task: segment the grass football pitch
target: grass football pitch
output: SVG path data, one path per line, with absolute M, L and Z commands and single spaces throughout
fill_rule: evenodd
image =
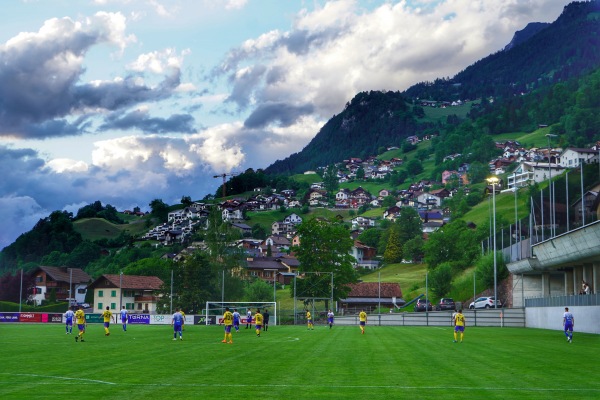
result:
M 575 332 L 573 343 L 568 343 L 561 331 L 514 328 L 467 328 L 464 343 L 453 343 L 453 332 L 451 327 L 389 327 L 367 326 L 365 335 L 361 335 L 359 326 L 317 326 L 311 332 L 304 326 L 272 326 L 258 338 L 252 329 L 241 328 L 240 333 L 233 333 L 234 344 L 223 344 L 223 326 L 187 326 L 182 341 L 173 341 L 171 326 L 130 326 L 125 333 L 118 324 L 111 325 L 111 336 L 105 337 L 102 325 L 89 324 L 84 343 L 75 342 L 74 335 L 65 335 L 64 325 L 0 324 L 0 344 L 2 351 L 0 366 L 0 399 L 165 399 L 213 399 L 236 398 L 285 399 L 539 399 L 600 399 L 600 336 Z

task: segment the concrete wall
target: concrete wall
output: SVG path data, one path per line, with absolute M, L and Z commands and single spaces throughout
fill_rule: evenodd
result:
M 564 307 L 527 307 L 525 310 L 527 328 L 537 328 L 555 330 L 563 330 L 563 321 Z M 574 315 L 575 321 L 574 332 L 582 332 L 600 334 L 600 324 L 597 322 L 600 321 L 600 306 L 570 306 L 569 311 Z

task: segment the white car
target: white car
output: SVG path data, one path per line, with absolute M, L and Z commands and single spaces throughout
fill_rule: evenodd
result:
M 500 300 L 496 301 L 495 303 L 495 299 L 492 295 L 488 297 L 480 297 L 475 300 L 475 301 L 470 303 L 469 308 L 470 309 L 486 308 L 485 309 L 491 308 L 495 308 L 497 302 L 497 308 L 501 308 L 502 304 Z

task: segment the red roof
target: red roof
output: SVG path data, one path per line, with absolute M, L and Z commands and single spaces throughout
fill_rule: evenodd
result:
M 142 276 L 130 275 L 110 274 L 105 274 L 98 278 L 93 283 L 89 285 L 90 288 L 95 287 L 111 287 L 127 289 L 157 290 L 162 286 L 163 282 L 162 280 L 155 276 Z
M 399 284 L 395 283 L 391 283 L 365 282 L 361 283 L 348 285 L 351 289 L 351 290 L 347 297 L 349 298 L 356 297 L 378 297 L 381 292 L 381 298 L 382 297 L 393 297 L 402 298 L 402 292 Z M 382 289 L 379 293 L 379 287 Z

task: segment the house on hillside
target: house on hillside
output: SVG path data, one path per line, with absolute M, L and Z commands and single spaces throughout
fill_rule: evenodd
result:
M 250 277 L 258 278 L 272 284 L 274 280 L 280 285 L 290 284 L 293 280 L 299 267 L 299 262 L 294 256 L 282 256 L 280 257 L 257 257 L 247 258 L 246 264 L 241 271 L 242 275 L 247 278 Z
M 344 309 L 343 313 L 355 313 L 363 309 L 369 312 L 378 308 L 379 306 L 387 308 L 398 308 L 403 306 L 405 302 L 402 298 L 402 292 L 399 284 L 396 283 L 363 282 L 349 285 L 350 291 L 346 298 L 340 300 L 340 307 Z
M 596 150 L 584 148 L 565 148 L 560 155 L 559 161 L 560 165 L 564 168 L 578 168 L 581 162 L 586 164 L 591 163 L 597 163 L 598 161 L 599 152 Z
M 114 312 L 118 310 L 123 306 L 131 313 L 155 314 L 157 309 L 157 304 L 159 297 L 158 292 L 163 284 L 162 280 L 154 276 L 143 276 L 116 274 L 104 274 L 89 285 L 88 289 L 93 290 L 94 296 L 93 313 L 101 313 L 108 306 Z
M 353 246 L 351 250 L 351 254 L 356 261 L 354 265 L 355 267 L 364 268 L 368 269 L 373 270 L 378 268 L 380 263 L 379 261 L 375 259 L 377 251 L 377 249 L 373 247 L 368 246 L 361 242 L 355 239 Z
M 91 278 L 86 272 L 79 268 L 41 266 L 32 271 L 35 287 L 28 289 L 29 296 L 28 300 L 32 302 L 36 305 L 41 305 L 43 300 L 49 300 L 51 292 L 54 292 L 54 296 L 57 301 L 64 301 L 72 303 L 84 303 L 87 290 L 87 285 L 91 282 Z

